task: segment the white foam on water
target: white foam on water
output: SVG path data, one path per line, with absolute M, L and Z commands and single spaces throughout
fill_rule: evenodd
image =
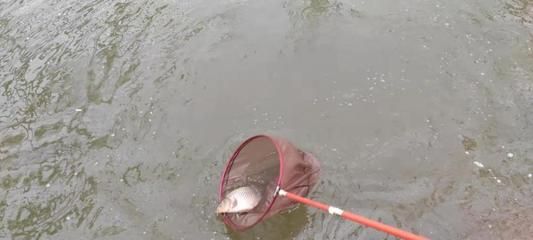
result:
M 484 165 L 481 163 L 477 161 L 474 161 L 473 164 L 480 168 L 484 168 Z

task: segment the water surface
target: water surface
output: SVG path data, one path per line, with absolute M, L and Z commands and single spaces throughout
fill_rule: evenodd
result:
M 533 232 L 533 61 L 533 2 L 526 0 L 504 0 L 442 1 L 432 0 L 398 1 L 298 0 L 293 1 L 239 0 L 138 1 L 78 0 L 24 1 L 2 0 L 0 10 L 0 239 L 393 239 L 383 234 L 304 207 L 274 218 L 246 233 L 229 232 L 214 214 L 217 186 L 224 162 L 239 142 L 251 135 L 265 132 L 285 137 L 319 157 L 324 171 L 312 197 L 435 239 L 527 239 Z

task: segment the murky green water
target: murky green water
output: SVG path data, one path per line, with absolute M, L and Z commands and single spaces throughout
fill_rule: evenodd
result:
M 252 134 L 265 132 L 283 136 L 318 156 L 323 167 L 321 180 L 312 197 L 436 239 L 528 239 L 533 233 L 533 8 L 531 0 L 417 1 L 278 0 L 92 1 L 25 1 L 1 0 L 0 5 L 0 239 L 387 239 L 385 235 L 303 207 L 277 217 L 245 233 L 230 233 L 214 215 L 218 179 L 227 156 L 244 139 Z

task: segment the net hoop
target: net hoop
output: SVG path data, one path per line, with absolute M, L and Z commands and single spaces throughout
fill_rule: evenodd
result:
M 226 183 L 225 180 L 232 167 L 233 163 L 244 147 L 254 140 L 260 138 L 267 138 L 274 146 L 276 150 L 278 156 L 279 164 L 279 173 L 276 181 L 277 183 L 276 191 L 281 188 L 281 182 L 283 175 L 283 170 L 284 156 L 278 143 L 272 136 L 262 134 L 253 136 L 244 141 L 234 152 L 226 164 L 220 181 L 219 190 L 219 202 L 223 199 L 224 195 L 224 191 Z M 223 219 L 226 225 L 237 231 L 243 231 L 252 227 L 261 222 L 270 210 L 276 201 L 279 193 L 275 192 L 272 200 L 269 204 L 266 210 L 262 214 L 254 223 L 247 226 L 240 226 L 236 224 L 227 216 L 223 214 Z

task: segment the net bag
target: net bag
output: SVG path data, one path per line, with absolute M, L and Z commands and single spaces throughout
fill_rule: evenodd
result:
M 227 213 L 222 216 L 225 224 L 234 230 L 244 230 L 253 226 L 261 221 L 293 206 L 295 202 L 283 197 L 278 196 L 278 190 L 281 189 L 302 196 L 307 196 L 318 180 L 320 166 L 318 162 L 313 156 L 298 149 L 288 141 L 282 138 L 264 135 L 257 135 L 246 140 L 236 150 L 228 161 L 221 178 L 219 193 L 220 201 L 224 198 L 226 194 L 237 188 L 245 186 L 253 186 L 261 192 L 261 200 L 255 208 L 245 213 Z

